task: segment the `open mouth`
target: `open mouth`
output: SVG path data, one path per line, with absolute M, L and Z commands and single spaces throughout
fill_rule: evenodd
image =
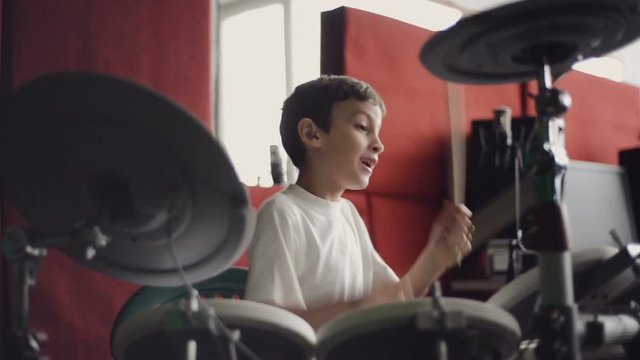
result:
M 364 166 L 371 170 L 375 167 L 376 161 L 373 159 L 362 159 L 361 162 Z

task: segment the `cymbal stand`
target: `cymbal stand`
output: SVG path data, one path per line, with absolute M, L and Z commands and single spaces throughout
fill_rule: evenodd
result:
M 453 336 L 458 336 L 458 332 L 467 328 L 467 319 L 464 313 L 460 311 L 446 310 L 442 302 L 442 295 L 441 286 L 439 281 L 435 281 L 431 287 L 431 295 L 432 305 L 431 307 L 418 310 L 416 318 L 416 328 L 419 332 L 426 331 L 429 335 L 429 340 L 433 340 L 433 348 L 434 354 L 429 354 L 426 358 L 438 360 L 447 360 L 451 357 L 449 355 L 448 340 Z M 435 340 L 431 334 L 434 330 L 437 334 Z
M 552 77 L 550 67 L 545 60 L 538 77 L 539 92 L 536 101 L 538 117 L 536 121 L 536 132 L 528 144 L 525 159 L 525 168 L 529 168 L 535 180 L 536 197 L 539 205 L 531 214 L 533 226 L 525 234 L 528 249 L 537 252 L 540 272 L 540 306 L 534 317 L 534 325 L 540 336 L 540 342 L 535 352 L 538 359 L 576 360 L 581 358 L 577 331 L 578 323 L 577 307 L 574 302 L 572 268 L 570 252 L 570 235 L 568 231 L 566 209 L 562 201 L 563 180 L 569 160 L 566 151 L 564 138 L 565 122 L 563 116 L 571 104 L 571 99 L 567 93 L 552 87 Z
M 200 325 L 207 329 L 211 341 L 207 343 L 214 344 L 215 359 L 238 360 L 238 349 L 248 360 L 261 360 L 258 356 L 241 341 L 241 330 L 229 329 L 216 314 L 214 307 L 207 304 L 200 296 L 198 291 L 189 280 L 187 277 L 174 245 L 170 222 L 169 227 L 169 236 L 171 240 L 168 244 L 177 269 L 187 291 L 187 296 L 178 304 L 177 309 L 168 312 L 165 316 L 164 323 L 165 331 L 170 337 L 174 330 L 173 324 L 186 322 L 189 326 L 193 326 Z M 198 357 L 198 342 L 194 339 L 187 339 L 185 346 L 185 360 L 196 360 Z
M 433 290 L 432 299 L 434 311 L 438 321 L 441 326 L 443 322 L 444 324 L 443 318 L 446 314 L 442 305 L 441 300 L 442 293 L 441 288 L 439 281 L 435 281 L 433 285 Z M 448 360 L 448 354 L 447 345 L 446 341 L 442 339 L 438 339 L 435 346 L 436 348 L 436 360 Z
M 47 254 L 46 248 L 34 246 L 30 244 L 24 231 L 17 229 L 9 229 L 3 238 L 2 247 L 12 265 L 12 296 L 10 320 L 10 332 L 7 346 L 9 359 L 22 360 L 42 360 L 47 358 L 40 355 L 40 346 L 37 339 L 28 327 L 29 315 L 29 287 L 35 284 L 37 270 L 43 257 Z
M 241 357 L 251 360 L 262 360 L 241 341 L 241 334 L 240 330 L 228 328 L 215 313 L 215 308 L 202 300 L 196 289 L 190 286 L 187 296 L 180 301 L 176 306 L 165 314 L 163 321 L 164 331 L 172 344 L 180 352 L 184 349 L 184 359 L 193 360 L 207 356 L 212 356 L 216 359 L 236 360 Z M 195 338 L 185 338 L 180 332 L 186 327 L 207 329 L 206 341 L 201 348 Z

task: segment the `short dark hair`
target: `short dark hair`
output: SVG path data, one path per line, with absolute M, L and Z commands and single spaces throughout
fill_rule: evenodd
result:
M 297 126 L 300 120 L 304 118 L 310 118 L 319 128 L 328 133 L 331 125 L 331 113 L 335 103 L 352 99 L 359 101 L 369 101 L 380 107 L 383 117 L 387 111 L 381 98 L 370 85 L 362 81 L 348 76 L 338 75 L 323 75 L 318 78 L 297 86 L 292 94 L 284 101 L 280 126 L 280 134 L 284 148 L 295 166 L 299 168 L 305 161 L 306 150 L 298 134 Z

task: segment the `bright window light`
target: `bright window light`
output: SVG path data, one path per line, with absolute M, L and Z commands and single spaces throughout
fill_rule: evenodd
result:
M 433 31 L 440 31 L 448 28 L 453 25 L 463 16 L 460 10 L 427 0 L 405 0 L 401 1 L 379 0 L 330 0 L 322 2 L 322 11 L 327 10 L 342 6 L 346 6 L 371 12 L 392 18 L 417 26 Z
M 404 0 L 400 1 L 382 0 L 322 0 L 284 1 L 277 3 L 257 0 L 251 3 L 256 5 L 240 13 L 233 11 L 225 12 L 225 7 L 221 6 L 220 40 L 219 97 L 216 123 L 218 137 L 228 153 L 241 181 L 250 186 L 271 186 L 273 182 L 271 175 L 270 145 L 278 145 L 282 159 L 288 159 L 281 145 L 279 133 L 279 123 L 282 103 L 292 88 L 287 89 L 287 83 L 293 87 L 318 76 L 320 67 L 320 12 L 343 6 L 356 8 L 392 18 L 433 31 L 438 31 L 448 28 L 460 19 L 462 13 L 458 10 L 426 0 Z M 296 171 L 289 161 L 284 161 L 286 180 L 290 182 L 295 181 Z M 286 63 L 285 40 L 290 40 L 291 61 Z M 285 6 L 289 6 L 289 36 L 285 37 L 286 26 Z
M 573 65 L 573 69 L 596 76 L 612 80 L 620 83 L 623 79 L 623 75 L 624 71 L 622 62 L 614 58 L 608 57 L 601 57 L 599 58 L 591 58 L 577 63 Z
M 234 16 L 230 16 L 221 21 L 220 60 L 219 111 L 218 126 L 219 136 L 229 155 L 241 181 L 250 186 L 269 186 L 273 184 L 270 165 L 270 145 L 281 145 L 279 131 L 280 109 L 287 94 L 286 85 L 284 31 L 284 9 L 282 4 L 274 4 L 246 11 Z

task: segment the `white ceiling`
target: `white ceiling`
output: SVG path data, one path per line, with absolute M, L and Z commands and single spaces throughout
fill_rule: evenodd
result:
M 640 40 L 637 40 L 632 43 L 607 55 L 622 62 L 623 67 L 622 72 L 622 81 L 640 87 L 640 57 Z M 430 1 L 459 9 L 466 16 L 498 6 L 517 1 L 515 0 L 432 0 Z M 228 5 L 232 3 L 257 3 L 275 1 L 273 0 L 217 0 L 221 5 Z M 288 0 L 291 1 L 310 1 L 308 0 Z M 539 1 L 537 0 L 524 0 L 527 1 Z M 402 5 L 402 2 L 397 3 Z

